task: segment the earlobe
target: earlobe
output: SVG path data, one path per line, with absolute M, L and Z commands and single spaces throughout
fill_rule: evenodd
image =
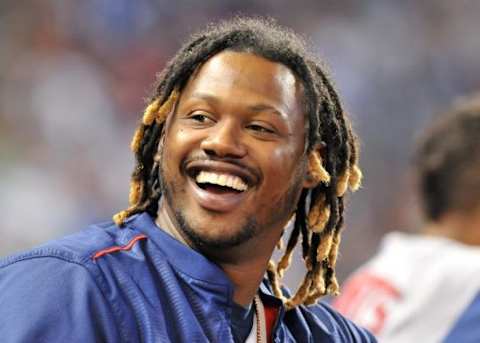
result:
M 154 156 L 153 160 L 158 164 L 161 162 L 161 156 L 160 147 L 159 149 Z
M 318 183 L 312 175 L 310 171 L 308 169 L 305 174 L 303 183 L 303 187 L 309 189 L 313 188 L 318 185 Z
M 158 164 L 161 162 L 165 140 L 164 129 L 166 128 L 164 127 L 163 126 L 159 142 L 157 148 L 157 150 L 154 156 L 153 160 Z

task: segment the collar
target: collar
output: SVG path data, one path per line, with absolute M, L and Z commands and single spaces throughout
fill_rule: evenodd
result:
M 183 273 L 193 278 L 204 282 L 216 284 L 223 286 L 229 289 L 233 289 L 233 285 L 221 268 L 201 254 L 178 241 L 165 232 L 156 225 L 150 215 L 146 212 L 133 216 L 125 223 L 130 227 L 145 234 L 161 251 L 170 264 Z
M 229 305 L 233 303 L 233 284 L 221 268 L 203 255 L 177 240 L 157 226 L 152 217 L 145 212 L 140 214 L 132 216 L 126 220 L 125 224 L 129 227 L 146 235 L 159 249 L 171 265 L 176 269 L 190 277 L 199 281 L 213 285 L 219 286 L 225 290 Z M 284 311 L 282 301 L 274 296 L 269 283 L 265 278 L 260 285 L 258 293 L 262 301 L 268 306 L 279 308 L 281 313 Z

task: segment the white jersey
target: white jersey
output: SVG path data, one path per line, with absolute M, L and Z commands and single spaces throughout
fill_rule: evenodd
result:
M 342 293 L 333 303 L 334 307 L 347 317 L 372 331 L 382 343 L 402 343 L 419 342 L 424 343 L 443 342 L 454 343 L 480 342 L 480 248 L 467 246 L 445 238 L 421 235 L 410 235 L 402 233 L 390 233 L 384 239 L 379 253 L 355 273 L 343 286 Z

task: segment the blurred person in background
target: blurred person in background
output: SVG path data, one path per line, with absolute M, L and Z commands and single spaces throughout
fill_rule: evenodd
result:
M 268 20 L 237 18 L 228 22 L 218 23 L 195 35 L 184 45 L 159 76 L 156 87 L 130 145 L 137 159 L 130 185 L 129 207 L 113 216 L 113 220 L 5 259 L 0 264 L 0 332 L 4 342 L 165 342 L 376 342 L 370 334 L 317 300 L 324 295 L 338 293 L 335 267 L 343 221 L 344 197 L 349 189 L 356 190 L 360 183 L 357 141 L 336 91 L 322 65 L 308 50 L 298 36 Z M 282 287 L 281 277 L 290 264 L 293 251 L 299 240 L 306 269 L 305 277 L 294 294 Z M 293 227 L 278 264 L 270 259 L 290 220 Z
M 447 113 L 436 120 L 423 135 L 417 148 L 414 160 L 414 167 L 418 183 L 418 189 L 426 222 L 419 233 L 413 234 L 394 232 L 384 238 L 379 252 L 353 275 L 345 284 L 342 295 L 335 299 L 333 306 L 343 314 L 371 330 L 383 342 L 393 343 L 416 342 L 438 342 L 457 343 L 480 342 L 480 122 L 480 94 L 460 100 Z

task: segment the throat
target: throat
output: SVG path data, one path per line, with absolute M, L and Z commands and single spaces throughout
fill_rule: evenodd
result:
M 159 208 L 155 222 L 158 228 L 162 230 L 180 242 L 187 246 L 192 247 L 179 232 L 177 229 L 177 225 L 175 225 L 173 220 L 167 208 L 164 198 L 162 197 L 160 201 Z

